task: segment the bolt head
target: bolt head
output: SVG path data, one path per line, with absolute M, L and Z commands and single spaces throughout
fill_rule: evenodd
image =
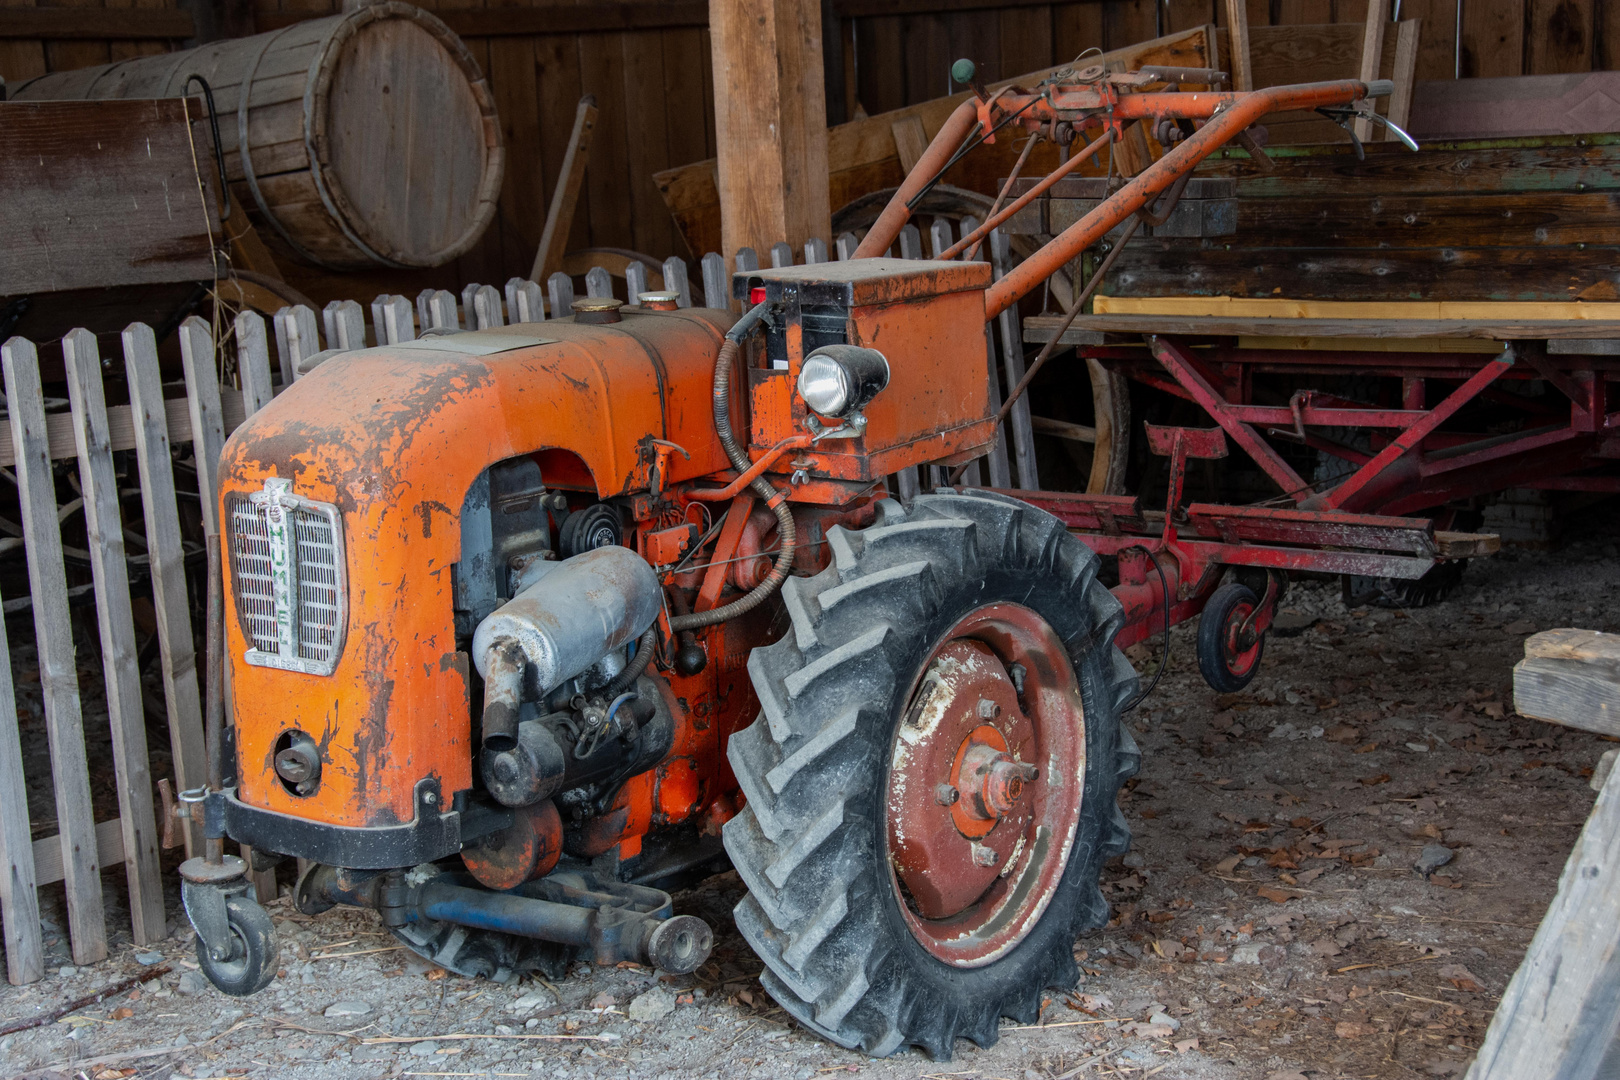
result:
M 1000 705 L 990 699 L 982 698 L 977 705 L 977 714 L 980 719 L 990 720 L 1000 715 L 1001 709 Z
M 975 842 L 972 846 L 972 856 L 975 864 L 982 867 L 995 867 L 999 857 L 996 852 L 987 845 Z
M 947 783 L 942 783 L 935 786 L 935 798 L 940 805 L 947 806 L 955 804 L 961 796 L 957 788 Z

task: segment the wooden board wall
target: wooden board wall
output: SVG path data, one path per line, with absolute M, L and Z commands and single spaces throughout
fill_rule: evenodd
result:
M 711 157 L 715 153 L 709 42 L 703 0 L 423 0 L 465 38 L 497 94 L 510 159 L 500 212 L 480 246 L 452 266 L 421 275 L 427 285 L 471 280 L 499 282 L 529 269 L 578 98 L 593 93 L 602 109 L 587 182 L 569 247 L 618 247 L 689 257 L 651 176 L 663 169 Z M 1164 25 L 1155 23 L 1155 0 L 1092 0 L 1086 3 L 1040 4 L 1024 0 L 981 0 L 974 10 L 929 11 L 943 0 L 831 0 L 837 24 L 824 29 L 829 54 L 844 65 L 841 92 L 827 95 L 846 120 L 858 106 L 871 115 L 944 95 L 949 64 L 960 55 L 974 58 L 987 80 L 1066 62 L 1087 48 L 1112 49 L 1225 18 L 1222 0 L 1167 0 Z M 0 75 L 12 80 L 178 48 L 190 21 L 173 0 L 80 0 L 64 6 L 36 7 L 27 0 L 0 0 Z M 1465 77 L 1555 73 L 1620 67 L 1620 0 L 1467 0 L 1463 7 L 1462 70 Z M 1417 79 L 1452 78 L 1457 0 L 1402 0 L 1401 16 L 1425 21 Z M 1363 21 L 1366 0 L 1247 0 L 1250 27 Z M 243 34 L 337 12 L 342 0 L 253 0 L 252 24 L 230 27 Z

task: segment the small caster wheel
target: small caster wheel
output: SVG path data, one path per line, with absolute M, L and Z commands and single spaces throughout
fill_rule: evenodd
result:
M 245 997 L 264 989 L 274 978 L 279 967 L 279 948 L 271 918 L 263 906 L 245 897 L 231 897 L 225 904 L 233 941 L 230 958 L 214 960 L 199 936 L 197 940 L 197 955 L 202 972 L 216 988 L 227 995 Z
M 1220 693 L 1234 693 L 1246 687 L 1258 671 L 1264 648 L 1263 634 L 1245 633 L 1243 627 L 1259 605 L 1255 592 L 1243 584 L 1233 582 L 1222 586 L 1213 593 L 1200 616 L 1197 648 L 1200 671 L 1207 684 Z

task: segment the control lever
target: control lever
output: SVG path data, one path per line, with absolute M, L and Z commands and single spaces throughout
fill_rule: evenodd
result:
M 1350 124 L 1351 119 L 1364 119 L 1382 126 L 1390 131 L 1410 150 L 1415 152 L 1419 150 L 1419 145 L 1411 135 L 1377 112 L 1368 101 L 1363 100 L 1348 108 L 1317 108 L 1318 113 L 1332 120 L 1349 134 L 1359 160 L 1366 160 L 1361 140 L 1355 135 Z

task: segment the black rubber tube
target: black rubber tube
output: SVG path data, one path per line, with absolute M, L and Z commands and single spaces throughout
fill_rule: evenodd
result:
M 767 578 L 747 594 L 732 603 L 704 612 L 674 617 L 670 620 L 671 630 L 678 632 L 722 623 L 751 611 L 776 591 L 789 574 L 796 550 L 796 526 L 791 512 L 783 501 L 771 507 L 777 518 L 780 548 L 775 565 Z M 730 372 L 741 352 L 741 343 L 761 321 L 767 305 L 761 302 L 745 314 L 727 335 L 716 358 L 712 389 L 714 418 L 717 434 L 733 466 L 740 474 L 754 465 L 737 443 L 730 425 Z M 781 494 L 762 475 L 751 483 L 752 490 L 769 505 Z
M 602 689 L 601 695 L 610 699 L 631 687 L 647 668 L 651 660 L 657 645 L 657 627 L 656 620 L 638 640 L 637 652 L 628 665 Z

